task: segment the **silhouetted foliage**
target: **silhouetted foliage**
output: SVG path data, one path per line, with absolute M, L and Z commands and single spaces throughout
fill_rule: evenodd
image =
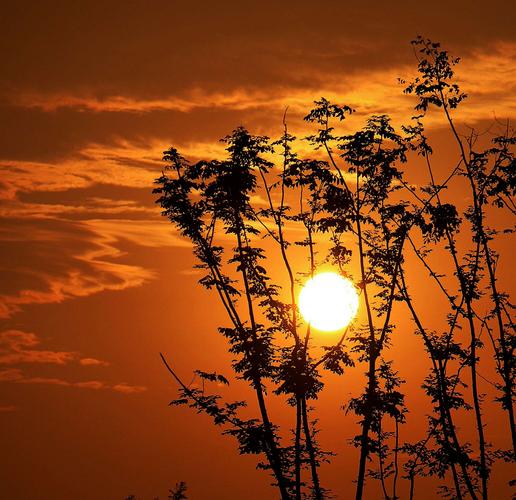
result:
M 187 484 L 183 481 L 179 481 L 181 482 L 176 483 L 175 488 L 169 489 L 169 493 L 167 496 L 167 500 L 187 500 L 188 498 L 186 494 L 187 490 Z M 128 495 L 125 500 L 137 500 L 137 497 L 134 495 Z M 154 500 L 159 500 L 159 497 L 154 497 Z
M 187 488 L 187 486 L 185 482 L 181 481 L 181 482 L 177 483 L 173 489 L 169 490 L 168 500 L 186 500 L 187 498 L 186 494 Z
M 224 433 L 236 438 L 240 453 L 260 456 L 259 468 L 269 471 L 282 499 L 329 498 L 332 494 L 321 486 L 318 469 L 332 454 L 319 448 L 317 422 L 309 406 L 326 386 L 323 370 L 343 377 L 350 368 L 365 367 L 364 390 L 345 401 L 345 410 L 356 415 L 361 431 L 350 441 L 359 451 L 355 498 L 363 499 L 366 476 L 379 481 L 385 500 L 399 498 L 399 479 L 408 479 L 411 499 L 415 496 L 416 477 L 431 476 L 447 481 L 438 488 L 443 498 L 487 498 L 491 470 L 495 460 L 515 460 L 516 440 L 513 411 L 516 339 L 508 294 L 500 290 L 496 273 L 500 256 L 495 249 L 497 235 L 512 232 L 511 228 L 496 228 L 488 223 L 492 209 L 515 215 L 516 166 L 514 156 L 515 139 L 508 124 L 487 149 L 476 149 L 478 133 L 471 129 L 466 138 L 458 132 L 452 114 L 466 98 L 453 73 L 459 59 L 453 58 L 435 42 L 419 37 L 412 42 L 418 61 L 418 76 L 411 82 L 402 81 L 405 93 L 416 98 L 415 113 L 407 124 L 396 127 L 388 115 L 371 115 L 362 128 L 350 134 L 337 131 L 355 113 L 351 106 L 334 104 L 321 97 L 304 119 L 316 130 L 306 138 L 318 158 L 300 158 L 296 152 L 297 138 L 289 133 L 284 119 L 284 134 L 275 142 L 239 127 L 223 139 L 228 158 L 190 163 L 174 147 L 164 152 L 165 170 L 157 180 L 156 194 L 164 215 L 191 244 L 203 275 L 198 283 L 217 294 L 226 312 L 229 324 L 219 327 L 233 355 L 233 371 L 253 390 L 259 412 L 252 418 L 244 418 L 241 411 L 248 401 L 227 402 L 211 390 L 212 384 L 230 384 L 222 374 L 195 370 L 202 387 L 185 384 L 162 355 L 163 362 L 179 385 L 179 398 L 169 404 L 188 406 L 211 417 Z M 323 264 L 352 279 L 361 298 L 365 322 L 348 326 L 334 345 L 315 346 L 309 328 L 298 319 L 297 288 L 300 277 L 313 276 Z M 388 354 L 400 331 L 392 318 L 394 309 L 411 317 L 430 368 L 421 385 L 431 404 L 425 436 L 415 442 L 400 442 L 400 429 L 407 417 L 402 379 Z M 482 407 L 488 403 L 478 388 L 480 356 L 486 348 L 486 335 L 496 364 L 498 403 L 507 416 L 512 442 L 510 450 L 493 448 L 488 441 Z M 425 131 L 426 116 L 436 109 L 442 113 L 458 149 L 459 161 L 438 183 L 432 162 L 433 149 Z M 421 314 L 421 300 L 413 296 L 416 275 L 406 264 L 409 254 L 428 274 L 428 284 L 441 293 L 449 307 L 444 318 L 445 332 L 436 319 Z M 294 410 L 291 435 L 271 420 L 268 399 L 273 394 Z M 472 201 L 464 210 L 447 190 L 457 181 L 464 180 Z M 475 444 L 465 441 L 456 423 L 458 415 L 473 420 L 477 436 Z M 276 248 L 288 281 L 285 292 L 278 284 L 277 270 L 270 267 L 270 247 Z M 429 184 L 415 186 L 408 181 L 405 172 L 424 162 Z M 292 254 L 304 251 L 307 263 L 306 269 L 294 269 Z M 292 241 L 287 240 L 287 233 L 303 234 Z M 271 242 L 266 251 L 260 244 L 265 238 Z M 481 313 L 487 299 L 489 311 Z

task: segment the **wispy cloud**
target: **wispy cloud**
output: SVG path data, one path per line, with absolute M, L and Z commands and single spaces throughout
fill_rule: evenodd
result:
M 79 363 L 84 366 L 109 366 L 109 363 L 105 361 L 100 360 L 93 358 L 83 358 L 79 360 Z
M 162 166 L 160 159 L 164 144 L 152 143 L 146 148 L 123 141 L 117 143 L 106 146 L 92 144 L 82 149 L 74 151 L 72 156 L 63 159 L 58 162 L 4 161 L 0 164 L 0 170 L 2 174 L 2 183 L 0 191 L 0 198 L 13 200 L 19 192 L 57 191 L 90 187 L 96 184 L 102 184 L 140 188 L 145 187 L 151 189 L 154 179 L 159 173 Z
M 88 357 L 82 357 L 79 352 L 69 351 L 57 351 L 45 349 L 41 349 L 42 342 L 36 334 L 19 330 L 6 330 L 0 332 L 0 365 L 33 364 L 50 364 L 63 365 L 76 362 L 84 366 L 109 366 L 108 362 L 94 358 Z
M 3 241 L 2 252 L 6 263 L 13 260 L 13 254 L 26 255 L 27 261 L 19 259 L 16 267 L 11 266 L 9 272 L 14 275 L 23 276 L 22 287 L 16 288 L 17 281 L 13 279 L 5 290 L 0 285 L 0 317 L 7 317 L 18 311 L 25 305 L 36 304 L 58 303 L 71 298 L 88 296 L 106 290 L 119 290 L 140 285 L 153 278 L 154 273 L 140 266 L 125 264 L 111 260 L 119 258 L 124 253 L 112 244 L 113 238 L 88 229 L 79 222 L 33 219 L 25 220 L 11 220 L 3 223 L 4 229 L 0 237 Z
M 7 370 L 0 370 L 0 382 L 10 382 L 22 384 L 50 385 L 74 388 L 96 390 L 109 390 L 124 394 L 138 394 L 146 391 L 147 387 L 140 385 L 132 385 L 124 382 L 120 383 L 112 384 L 99 380 L 77 381 L 71 381 L 60 378 L 48 377 L 28 376 L 20 369 L 9 369 Z
M 343 68 L 329 74 L 327 70 L 316 72 L 313 67 L 296 67 L 297 84 L 241 87 L 223 91 L 209 91 L 200 87 L 188 90 L 181 95 L 174 95 L 151 99 L 142 99 L 121 95 L 114 95 L 101 98 L 92 94 L 11 94 L 11 104 L 22 107 L 40 109 L 48 112 L 68 108 L 94 113 L 102 112 L 115 113 L 149 113 L 166 110 L 186 113 L 200 109 L 226 109 L 240 111 L 247 111 L 259 109 L 284 109 L 287 105 L 293 112 L 305 113 L 314 99 L 323 94 L 329 99 L 355 106 L 361 114 L 388 112 L 395 115 L 410 109 L 411 100 L 403 96 L 397 78 L 414 74 L 414 64 L 405 64 L 376 70 L 366 68 L 352 72 Z M 476 97 L 463 111 L 468 119 L 478 119 L 495 108 L 513 117 L 516 112 L 516 99 L 512 90 L 516 85 L 516 72 L 514 63 L 516 56 L 516 44 L 511 42 L 497 42 L 482 50 L 478 49 L 469 54 L 458 68 L 458 77 L 465 90 Z
M 110 366 L 108 362 L 90 357 L 82 357 L 78 352 L 48 350 L 37 348 L 41 345 L 41 341 L 36 334 L 17 330 L 7 330 L 0 333 L 0 366 L 4 364 L 4 368 L 0 370 L 0 382 L 10 382 L 24 384 L 32 384 L 51 385 L 84 389 L 101 390 L 110 390 L 125 394 L 134 394 L 144 392 L 147 388 L 141 385 L 132 385 L 124 382 L 116 383 L 110 383 L 100 380 L 72 381 L 59 377 L 34 376 L 26 374 L 20 366 L 5 368 L 9 365 L 25 365 L 30 364 L 34 365 L 47 364 L 64 365 L 76 363 L 86 367 Z
M 166 221 L 157 219 L 152 221 L 144 220 L 110 219 L 94 219 L 92 220 L 83 221 L 84 226 L 98 233 L 100 242 L 108 248 L 112 248 L 116 243 L 124 240 L 141 246 L 150 247 L 165 247 L 169 246 L 191 248 L 191 243 L 174 233 L 170 224 Z
M 150 208 L 143 207 L 135 200 L 121 200 L 99 199 L 90 199 L 88 203 L 77 205 L 72 205 L 56 203 L 31 203 L 29 202 L 8 204 L 4 203 L 0 208 L 0 217 L 20 216 L 27 217 L 56 217 L 60 216 L 67 217 L 90 218 L 92 214 L 113 217 L 123 215 L 128 217 L 142 215 L 146 216 L 155 215 L 156 211 Z
M 37 349 L 41 342 L 35 334 L 17 330 L 9 330 L 0 332 L 0 364 L 39 363 L 45 363 L 63 365 L 77 359 L 77 354 L 73 352 L 63 351 L 56 351 Z
M 0 286 L 0 317 L 9 317 L 25 306 L 35 304 L 59 303 L 72 298 L 89 296 L 106 290 L 121 290 L 142 285 L 155 277 L 155 271 L 137 265 L 120 262 L 126 253 L 121 249 L 125 241 L 144 247 L 187 247 L 188 243 L 172 233 L 170 225 L 163 221 L 120 220 L 116 219 L 79 221 L 71 221 L 51 219 L 11 219 L 2 221 L 0 233 L 2 262 L 13 262 L 8 269 L 12 279 Z
M 20 369 L 16 369 L 12 368 L 14 369 L 8 369 L 0 370 L 0 382 L 11 382 L 19 380 L 23 377 L 22 373 Z
M 113 390 L 124 394 L 135 394 L 143 392 L 144 392 L 148 389 L 144 386 L 134 385 L 130 385 L 125 383 L 122 383 L 111 386 L 112 391 Z

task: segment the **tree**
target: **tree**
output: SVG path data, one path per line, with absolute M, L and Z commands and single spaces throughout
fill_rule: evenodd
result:
M 322 97 L 304 119 L 317 129 L 307 138 L 318 157 L 305 160 L 296 153 L 297 138 L 289 134 L 285 118 L 283 135 L 275 142 L 240 127 L 224 138 L 228 158 L 190 163 L 173 147 L 163 154 L 167 165 L 154 190 L 164 214 L 183 236 L 191 241 L 203 275 L 199 283 L 219 296 L 230 324 L 219 328 L 235 358 L 232 366 L 237 376 L 248 383 L 256 399 L 258 415 L 243 419 L 240 411 L 248 401 L 227 402 L 207 389 L 209 382 L 230 383 L 222 374 L 195 370 L 203 385 L 201 389 L 185 385 L 162 354 L 164 364 L 179 385 L 180 397 L 170 404 L 185 405 L 207 414 L 238 442 L 239 452 L 261 456 L 259 467 L 269 471 L 282 499 L 327 498 L 330 493 L 320 483 L 318 468 L 332 454 L 318 447 L 316 421 L 309 407 L 324 388 L 324 370 L 340 376 L 357 365 L 365 365 L 365 390 L 345 403 L 346 409 L 358 416 L 360 430 L 352 442 L 359 451 L 355 498 L 363 499 L 366 476 L 379 480 L 385 499 L 396 499 L 402 467 L 414 498 L 416 476 L 429 475 L 447 479 L 440 492 L 456 497 L 487 498 L 491 467 L 496 459 L 514 460 L 516 451 L 513 407 L 515 338 L 508 295 L 498 287 L 496 239 L 503 229 L 492 227 L 487 220 L 495 209 L 514 215 L 515 168 L 514 149 L 515 139 L 508 124 L 487 149 L 476 149 L 478 133 L 472 130 L 463 138 L 451 114 L 466 97 L 454 79 L 453 68 L 458 62 L 437 44 L 419 36 L 413 43 L 418 57 L 418 77 L 405 85 L 405 93 L 416 95 L 416 114 L 397 130 L 388 115 L 374 115 L 355 133 L 341 133 L 336 129 L 355 112 L 350 106 L 333 104 Z M 348 325 L 337 343 L 320 348 L 313 343 L 310 326 L 300 320 L 297 299 L 300 277 L 313 276 L 323 262 L 353 280 L 363 303 L 365 323 Z M 393 309 L 411 316 L 432 369 L 421 385 L 433 405 L 425 437 L 415 443 L 400 444 L 400 426 L 404 424 L 407 410 L 401 388 L 404 384 L 388 355 L 388 347 L 397 340 Z M 511 450 L 490 450 L 482 410 L 487 403 L 479 388 L 483 333 L 489 336 L 499 378 L 497 399 L 507 416 L 512 442 Z M 437 182 L 432 161 L 432 148 L 425 130 L 425 118 L 432 108 L 441 109 L 458 148 L 459 160 L 441 183 Z M 449 329 L 441 333 L 423 317 L 411 290 L 419 285 L 406 259 L 414 255 L 450 306 L 444 316 Z M 291 436 L 271 420 L 267 395 L 273 393 L 293 409 Z M 476 446 L 462 441 L 456 422 L 457 413 L 472 413 L 477 435 Z M 458 180 L 465 180 L 473 201 L 461 214 L 448 187 Z M 406 177 L 418 158 L 424 160 L 430 182 L 415 187 Z M 278 270 L 270 267 L 270 249 L 276 248 L 287 277 L 287 301 L 278 283 Z M 302 251 L 308 264 L 304 270 L 293 266 Z M 450 262 L 440 268 L 432 259 L 432 254 Z M 259 194 L 267 201 L 265 206 L 253 202 Z M 486 314 L 481 312 L 488 297 L 491 304 Z M 286 236 L 300 233 L 304 236 L 291 241 Z M 374 459 L 378 468 L 367 469 Z M 267 251 L 260 244 L 268 239 Z M 464 251 L 464 237 L 470 245 Z
M 171 500 L 186 500 L 187 498 L 186 493 L 187 489 L 187 485 L 184 481 L 180 481 L 180 482 L 176 484 L 174 488 L 170 490 L 169 491 L 168 499 Z
M 168 500 L 185 500 L 189 497 L 186 496 L 187 489 L 187 485 L 184 481 L 180 481 L 171 489 L 169 489 L 169 493 L 167 497 Z M 137 500 L 137 497 L 134 495 L 128 495 L 125 500 Z M 154 500 L 159 500 L 159 497 L 155 497 Z

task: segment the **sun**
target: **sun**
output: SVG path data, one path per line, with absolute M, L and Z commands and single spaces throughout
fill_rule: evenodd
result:
M 301 313 L 306 321 L 313 327 L 319 330 L 326 331 L 333 331 L 341 329 L 347 326 L 355 316 L 357 312 L 359 301 L 357 293 L 354 286 L 351 281 L 333 272 L 324 272 L 316 275 L 306 282 L 299 295 L 299 306 Z

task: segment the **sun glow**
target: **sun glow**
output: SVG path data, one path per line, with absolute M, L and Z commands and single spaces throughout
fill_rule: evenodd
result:
M 306 282 L 299 295 L 299 306 L 301 313 L 306 321 L 313 327 L 319 330 L 326 331 L 333 331 L 341 329 L 347 326 L 355 316 L 357 312 L 359 302 L 357 293 L 351 281 L 333 272 L 327 272 L 318 274 Z

